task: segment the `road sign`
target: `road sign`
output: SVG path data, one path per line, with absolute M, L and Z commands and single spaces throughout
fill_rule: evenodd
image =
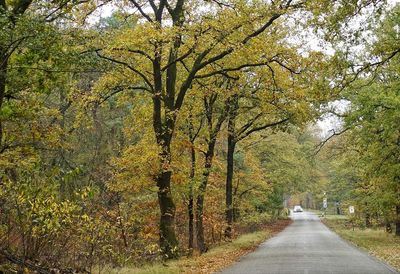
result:
M 326 210 L 327 206 L 327 198 L 324 198 L 323 201 L 323 208 L 325 208 Z
M 355 211 L 354 206 L 349 206 L 349 212 L 350 214 L 354 214 Z

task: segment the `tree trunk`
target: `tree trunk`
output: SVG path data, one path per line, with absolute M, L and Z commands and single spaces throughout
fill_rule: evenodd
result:
M 234 219 L 233 193 L 233 191 L 234 159 L 234 155 L 236 144 L 236 136 L 235 132 L 236 128 L 236 121 L 238 106 L 238 95 L 236 94 L 231 97 L 229 104 L 228 128 L 227 161 L 227 166 L 226 189 L 226 209 L 225 213 L 227 226 L 225 230 L 225 238 L 232 238 L 232 227 Z
M 193 193 L 189 194 L 188 209 L 188 244 L 189 254 L 190 256 L 193 252 L 194 234 L 194 217 L 193 206 L 194 204 Z
M 5 56 L 5 52 L 4 54 L 0 48 L 0 51 L 0 99 L 0 110 L 1 110 L 4 99 L 6 87 L 7 68 L 8 64 L 8 57 Z M 0 117 L 0 150 L 2 149 L 3 133 L 3 122 Z
M 216 142 L 216 138 L 214 138 L 209 141 L 208 148 L 206 155 L 205 164 L 201 183 L 199 187 L 196 202 L 196 228 L 197 246 L 200 252 L 203 253 L 207 251 L 208 249 L 205 243 L 204 234 L 203 217 L 204 199 L 206 188 L 207 186 L 213 159 L 214 155 L 214 151 Z
M 205 159 L 204 168 L 200 185 L 198 189 L 197 197 L 196 202 L 196 226 L 197 246 L 200 252 L 203 253 L 207 251 L 207 249 L 204 238 L 203 216 L 204 200 L 205 193 L 208 182 L 209 177 L 213 159 L 217 136 L 226 117 L 227 113 L 227 105 L 225 105 L 225 109 L 220 115 L 217 120 L 217 123 L 213 127 L 213 107 L 215 102 L 217 98 L 217 94 L 213 94 L 208 97 L 204 97 L 205 114 L 208 126 L 209 137 L 208 144 L 207 152 L 205 154 Z
M 171 259 L 179 257 L 178 246 L 178 241 L 175 232 L 175 203 L 174 205 L 171 189 L 171 179 L 172 171 L 170 170 L 171 158 L 170 146 L 171 140 L 171 135 L 163 135 L 162 140 L 159 144 L 162 150 L 159 156 L 160 158 L 160 172 L 157 178 L 158 194 L 158 198 L 160 210 L 160 222 L 159 226 L 160 240 L 160 248 L 166 260 L 167 259 Z
M 190 181 L 189 191 L 188 212 L 188 234 L 189 232 L 188 238 L 188 242 L 189 254 L 192 254 L 193 249 L 194 233 L 194 217 L 193 206 L 194 202 L 193 193 L 193 186 L 195 174 L 195 170 L 196 156 L 193 142 L 192 144 L 191 151 L 191 164 L 190 177 L 189 175 Z
M 339 202 L 336 202 L 336 213 L 337 215 L 341 215 L 340 205 Z
M 157 180 L 157 185 L 159 189 L 158 194 L 158 198 L 161 216 L 160 217 L 160 247 L 165 259 L 170 259 L 179 257 L 178 246 L 178 241 L 176 237 L 175 230 L 175 205 L 173 201 L 170 185 L 171 177 L 172 172 L 168 170 L 162 170 Z
M 367 228 L 371 227 L 370 214 L 371 213 L 366 213 L 365 216 L 365 225 Z
M 204 194 L 198 194 L 196 201 L 196 229 L 197 247 L 201 254 L 207 251 L 207 248 L 205 242 L 204 235 L 203 216 L 204 198 Z M 199 191 L 205 191 L 206 187 L 204 182 L 203 181 L 199 188 Z
M 395 234 L 396 236 L 400 236 L 400 207 L 398 204 L 396 207 L 396 227 Z
M 174 104 L 174 87 L 175 81 L 173 72 L 169 71 L 166 81 L 167 93 L 164 97 L 164 105 L 162 101 L 163 87 L 163 80 L 161 68 L 161 58 L 162 46 L 160 42 L 156 47 L 155 52 L 155 58 L 153 62 L 154 92 L 152 97 L 153 103 L 153 126 L 155 135 L 160 151 L 159 157 L 160 165 L 160 170 L 157 177 L 158 197 L 160 212 L 159 234 L 160 238 L 160 248 L 165 260 L 179 257 L 178 246 L 178 242 L 175 231 L 175 203 L 174 205 L 171 189 L 171 143 L 175 127 L 176 115 Z M 172 70 L 176 67 L 173 66 L 168 69 Z M 161 17 L 156 20 L 161 22 Z M 162 11 L 159 15 L 162 16 Z M 164 117 L 161 113 L 164 112 Z
M 226 189 L 226 218 L 227 226 L 225 230 L 225 237 L 230 238 L 232 237 L 232 228 L 234 216 L 233 197 L 233 183 L 234 161 L 234 155 L 236 143 L 233 134 L 229 133 L 228 135 L 228 139 L 227 162 L 227 166 Z M 231 118 L 229 121 L 228 128 L 231 121 Z
M 392 227 L 390 222 L 388 218 L 386 216 L 385 221 L 385 231 L 388 233 L 392 233 Z

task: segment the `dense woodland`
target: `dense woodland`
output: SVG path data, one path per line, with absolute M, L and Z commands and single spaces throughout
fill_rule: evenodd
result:
M 207 252 L 210 246 L 285 216 L 288 197 L 296 197 L 298 203 L 318 209 L 322 207 L 322 199 L 327 196 L 330 206 L 335 203 L 338 213 L 346 213 L 348 205 L 355 205 L 354 219 L 359 226 L 385 227 L 389 233 L 400 235 L 400 5 L 378 0 L 209 0 L 127 0 L 123 1 L 61 0 L 0 0 L 0 271 L 50 273 L 51 268 L 63 273 L 101 271 L 102 267 L 133 265 Z M 338 118 L 342 124 L 324 135 L 315 122 L 329 116 Z M 112 9 L 111 16 L 98 16 Z

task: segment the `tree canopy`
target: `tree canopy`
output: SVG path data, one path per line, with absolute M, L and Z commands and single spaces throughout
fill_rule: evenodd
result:
M 287 212 L 289 195 L 305 196 L 315 208 L 324 190 L 335 192 L 335 199 L 344 203 L 354 200 L 365 214 L 379 213 L 386 222 L 399 224 L 399 76 L 399 4 L 389 11 L 386 1 L 315 0 L 244 1 L 240 0 L 212 1 L 185 0 L 71 1 L 0 0 L 0 178 L 0 271 L 25 271 L 49 273 L 51 269 L 90 272 L 108 266 L 139 264 L 156 259 L 167 260 L 198 251 L 203 254 L 212 245 L 236 236 L 241 228 L 280 218 Z M 343 134 L 326 143 L 315 129 L 315 122 L 328 105 L 340 99 L 349 103 L 346 113 L 332 112 L 343 118 Z M 113 11 L 109 17 L 99 19 L 95 15 L 104 10 Z

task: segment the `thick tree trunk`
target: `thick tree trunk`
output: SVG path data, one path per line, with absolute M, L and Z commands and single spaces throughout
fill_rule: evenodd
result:
M 396 207 L 396 222 L 395 220 L 396 227 L 395 234 L 396 236 L 400 236 L 400 207 L 398 204 Z
M 160 242 L 160 247 L 162 252 L 165 256 L 165 259 L 170 259 L 175 258 L 179 256 L 178 247 L 178 241 L 176 237 L 175 230 L 175 205 L 173 201 L 170 184 L 171 184 L 171 176 L 172 172 L 168 170 L 163 169 L 160 173 L 157 179 L 157 185 L 159 189 L 158 194 L 158 198 L 160 210 Z
M 167 89 L 163 104 L 162 96 L 164 91 L 163 86 L 163 80 L 161 66 L 161 58 L 162 46 L 160 42 L 156 47 L 155 52 L 155 58 L 153 61 L 154 91 L 153 96 L 153 126 L 160 152 L 159 156 L 160 164 L 160 171 L 157 177 L 158 197 L 160 212 L 159 234 L 160 238 L 160 248 L 165 260 L 179 257 L 178 246 L 178 242 L 175 231 L 175 203 L 174 205 L 171 189 L 171 146 L 172 138 L 175 126 L 176 116 L 174 105 L 174 87 L 175 85 L 174 72 L 168 71 L 166 85 Z M 161 21 L 162 12 L 156 16 L 159 23 Z M 174 70 L 174 65 L 168 70 Z M 164 112 L 164 117 L 161 113 Z
M 179 257 L 178 242 L 175 231 L 175 206 L 172 195 L 171 186 L 171 178 L 172 172 L 170 167 L 171 163 L 171 153 L 170 146 L 172 138 L 173 127 L 171 126 L 164 130 L 168 133 L 163 132 L 158 135 L 156 134 L 161 151 L 159 155 L 160 163 L 160 171 L 157 177 L 158 197 L 160 212 L 159 234 L 160 238 L 160 247 L 161 251 L 164 256 L 164 259 L 171 259 Z
M 233 134 L 229 133 L 228 138 L 227 161 L 227 166 L 226 189 L 226 218 L 227 226 L 225 230 L 225 237 L 230 238 L 232 237 L 232 228 L 234 216 L 233 197 L 233 183 L 234 161 L 234 155 L 236 143 Z
M 213 159 L 214 155 L 214 151 L 216 142 L 216 138 L 213 138 L 208 145 L 208 149 L 206 155 L 204 170 L 202 176 L 202 181 L 199 187 L 196 202 L 196 228 L 197 246 L 200 252 L 203 253 L 207 251 L 208 249 L 205 243 L 204 233 L 203 218 L 204 199 L 206 188 L 207 186 Z

